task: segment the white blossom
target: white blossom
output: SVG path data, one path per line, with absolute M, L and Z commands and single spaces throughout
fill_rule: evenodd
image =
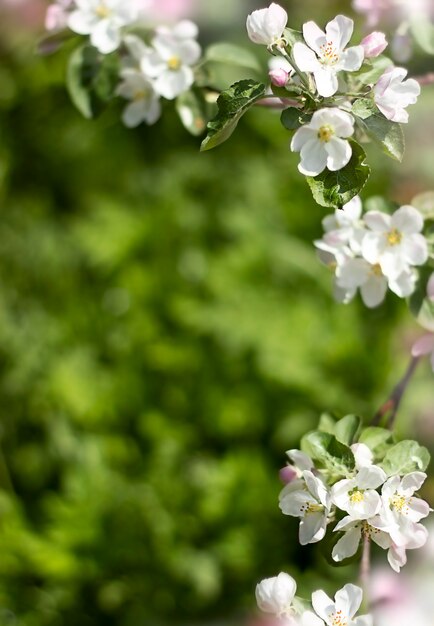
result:
M 408 113 L 406 107 L 416 102 L 421 90 L 419 83 L 415 79 L 411 79 L 404 80 L 407 75 L 407 69 L 392 66 L 385 71 L 376 84 L 374 88 L 374 99 L 377 106 L 387 119 L 395 122 L 404 123 L 408 122 Z
M 372 626 L 372 616 L 366 615 L 355 617 L 355 615 L 359 609 L 362 601 L 363 593 L 361 588 L 352 584 L 347 584 L 336 593 L 334 601 L 323 591 L 319 590 L 312 593 L 312 604 L 315 612 L 327 626 Z M 319 626 L 320 622 L 312 620 L 311 622 L 313 626 Z M 308 615 L 302 625 L 309 626 Z
M 321 173 L 326 167 L 332 171 L 337 171 L 344 167 L 350 160 L 352 153 L 351 145 L 347 140 L 354 132 L 354 120 L 351 115 L 337 108 L 325 108 L 315 112 L 310 122 L 297 130 L 294 135 L 291 144 L 291 151 L 300 152 L 301 159 L 298 168 L 301 173 L 310 176 L 315 176 Z
M 393 542 L 388 552 L 388 561 L 391 567 L 397 572 L 406 564 L 407 560 L 406 550 L 411 549 L 418 549 L 424 546 L 428 539 L 429 534 L 427 529 L 421 524 L 413 524 L 411 536 L 410 534 L 405 544 L 399 546 L 394 543 Z
M 302 472 L 301 477 L 292 481 L 284 487 L 279 496 L 279 507 L 284 514 L 300 518 L 299 539 L 301 545 L 318 542 L 324 537 L 326 529 L 328 515 L 330 510 L 330 495 L 327 488 L 320 478 L 316 477 L 311 471 L 307 470 Z
M 149 79 L 140 72 L 132 69 L 125 69 L 121 74 L 123 80 L 117 88 L 116 94 L 126 99 L 131 101 L 124 110 L 122 117 L 123 122 L 127 127 L 132 128 L 137 126 L 143 122 L 149 125 L 154 124 L 159 118 L 161 114 L 160 96 L 156 92 L 152 83 Z
M 406 205 L 397 210 L 392 216 L 378 211 L 371 211 L 365 214 L 364 219 L 365 223 L 370 230 L 363 239 L 362 252 L 365 259 L 373 265 L 378 263 L 384 275 L 391 279 L 395 279 L 412 266 L 422 265 L 427 261 L 428 255 L 427 241 L 421 233 L 424 223 L 422 214 L 412 206 Z
M 132 23 L 137 19 L 138 13 L 134 3 L 123 0 L 75 0 L 76 9 L 71 12 L 68 18 L 68 25 L 71 30 L 79 34 L 86 35 L 90 35 L 91 42 L 101 53 L 106 54 L 110 53 L 117 49 L 121 42 L 121 28 Z
M 354 24 L 353 20 L 342 15 L 338 15 L 335 19 L 328 23 L 324 32 L 312 21 L 303 24 L 303 35 L 307 45 L 300 42 L 295 43 L 293 51 L 295 62 L 301 71 L 313 73 L 318 93 L 322 96 L 327 97 L 332 96 L 338 89 L 338 80 L 337 73 L 342 70 L 351 72 L 360 69 L 364 58 L 364 50 L 362 46 L 356 46 L 345 49 L 352 35 Z
M 374 456 L 370 448 L 366 444 L 362 443 L 353 443 L 350 447 L 355 459 L 355 466 L 357 470 L 361 469 L 363 467 L 369 466 L 373 465 Z
M 366 231 L 362 218 L 362 203 L 359 196 L 355 196 L 340 209 L 336 209 L 334 214 L 327 216 L 321 221 L 326 234 L 324 240 L 331 245 L 337 245 L 348 246 L 353 253 L 357 254 L 361 254 L 361 244 Z
M 374 58 L 380 55 L 384 51 L 388 44 L 384 33 L 375 31 L 371 33 L 364 38 L 361 43 L 364 51 L 365 58 Z
M 279 5 L 272 2 L 268 8 L 257 10 L 248 15 L 246 25 L 249 38 L 253 43 L 265 45 L 270 48 L 274 46 L 281 46 L 284 35 L 284 30 L 287 24 L 288 18 L 287 12 Z
M 278 576 L 265 579 L 258 583 L 256 587 L 255 593 L 258 606 L 261 610 L 279 617 L 284 616 L 289 616 L 293 613 L 293 609 L 292 605 L 297 586 L 295 581 L 288 573 L 281 572 Z
M 339 539 L 333 548 L 332 553 L 333 560 L 339 562 L 354 555 L 357 551 L 362 537 L 373 541 L 383 549 L 390 549 L 393 543 L 388 533 L 384 530 L 383 525 L 379 516 L 364 520 L 355 520 L 350 516 L 346 516 L 334 527 L 334 532 L 344 532 L 343 536 Z
M 171 100 L 189 89 L 194 84 L 194 73 L 192 67 L 198 62 L 201 55 L 201 48 L 195 38 L 197 34 L 197 26 L 189 21 L 183 21 L 172 29 L 160 29 L 152 41 L 153 50 L 144 56 L 141 61 L 141 68 L 144 74 L 153 80 L 155 89 L 161 96 Z
M 372 465 L 362 467 L 353 478 L 340 480 L 332 487 L 331 494 L 331 500 L 340 509 L 347 512 L 352 519 L 356 520 L 372 518 L 378 513 L 381 507 L 381 501 L 380 496 L 375 490 L 386 481 L 386 474 L 379 466 Z

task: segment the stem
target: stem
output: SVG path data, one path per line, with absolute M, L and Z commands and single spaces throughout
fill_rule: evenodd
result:
M 363 590 L 363 601 L 365 608 L 368 613 L 370 612 L 369 585 L 370 579 L 370 547 L 371 547 L 369 534 L 364 532 L 363 537 L 363 546 L 362 557 L 360 565 L 360 583 Z
M 394 424 L 395 419 L 403 397 L 409 383 L 420 359 L 420 357 L 412 357 L 411 360 L 403 377 L 394 388 L 391 394 L 384 404 L 379 408 L 372 421 L 372 425 L 377 426 L 385 415 L 389 414 L 389 418 L 387 424 L 388 429 L 392 429 Z
M 288 61 L 298 75 L 305 88 L 306 88 L 309 93 L 310 91 L 310 86 L 308 81 L 304 75 L 298 67 L 294 59 L 292 53 L 290 56 L 282 47 L 281 52 L 282 54 Z

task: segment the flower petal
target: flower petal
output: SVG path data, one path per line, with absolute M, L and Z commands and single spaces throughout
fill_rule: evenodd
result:
M 318 54 L 320 54 L 320 48 L 327 43 L 326 34 L 319 28 L 315 22 L 309 21 L 303 25 L 303 36 L 308 46 Z
M 360 607 L 362 601 L 363 593 L 361 588 L 352 584 L 347 584 L 335 594 L 335 599 L 336 609 L 342 611 L 343 615 L 352 619 L 353 617 Z
M 416 234 L 409 235 L 403 238 L 401 245 L 402 253 L 404 260 L 411 265 L 421 265 L 425 264 L 428 258 L 428 246 L 425 237 L 421 234 L 416 233 Z
M 375 465 L 371 465 L 362 467 L 358 473 L 356 478 L 357 486 L 363 489 L 376 489 L 382 485 L 386 481 L 387 477 L 383 469 Z
M 412 348 L 412 356 L 415 357 L 423 356 L 429 354 L 434 351 L 434 334 L 428 334 L 430 335 L 425 335 L 418 339 L 415 343 Z
M 319 590 L 312 593 L 312 605 L 316 613 L 324 620 L 329 624 L 329 618 L 335 611 L 335 604 L 327 595 L 323 590 Z
M 354 26 L 353 20 L 343 15 L 339 15 L 327 24 L 325 31 L 326 30 L 327 41 L 331 41 L 339 51 L 345 50 L 344 49 L 350 40 L 353 32 Z
M 316 87 L 319 95 L 325 97 L 329 97 L 336 93 L 338 89 L 338 80 L 335 71 L 330 68 L 320 65 L 317 69 L 313 70 Z
M 359 70 L 363 62 L 364 58 L 364 50 L 362 46 L 355 46 L 345 50 L 340 56 L 338 66 L 340 70 L 349 71 L 355 71 Z
M 396 210 L 391 219 L 391 225 L 401 232 L 407 234 L 419 233 L 422 231 L 424 224 L 424 219 L 421 213 L 417 209 L 410 205 L 405 205 Z
M 304 72 L 314 72 L 320 69 L 321 65 L 318 60 L 314 52 L 307 46 L 301 42 L 296 42 L 293 47 L 293 53 L 295 62 L 300 70 Z
M 332 553 L 332 557 L 334 561 L 339 562 L 354 555 L 357 551 L 360 542 L 361 536 L 361 527 L 351 529 L 344 533 L 343 537 L 337 542 L 333 548 Z
M 327 162 L 327 154 L 322 143 L 316 137 L 304 144 L 300 151 L 301 160 L 298 167 L 299 171 L 303 174 L 309 176 L 315 176 L 321 173 L 325 169 Z
M 372 275 L 361 287 L 360 291 L 363 302 L 369 308 L 374 308 L 380 305 L 384 300 L 387 290 L 387 279 L 383 276 Z
M 327 164 L 328 169 L 332 171 L 338 171 L 347 165 L 351 158 L 352 150 L 350 143 L 347 141 L 338 137 L 334 136 L 324 145 L 326 151 L 328 155 Z

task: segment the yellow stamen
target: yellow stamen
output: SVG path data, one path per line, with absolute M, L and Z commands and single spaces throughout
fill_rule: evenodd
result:
M 338 610 L 336 613 L 331 616 L 332 620 L 331 625 L 334 626 L 347 626 L 348 623 L 347 618 L 343 615 L 341 610 Z
M 364 496 L 363 491 L 356 489 L 355 489 L 349 494 L 351 503 L 354 504 L 360 503 L 364 501 Z
M 334 135 L 334 131 L 332 127 L 328 125 L 324 125 L 326 126 L 321 126 L 319 130 L 318 131 L 318 135 L 317 135 L 320 141 L 325 142 L 329 142 L 333 135 Z
M 408 506 L 409 500 L 403 496 L 401 495 L 396 494 L 389 499 L 389 504 L 391 508 L 400 513 L 407 514 L 408 510 Z
M 400 231 L 395 228 L 393 228 L 388 232 L 387 237 L 387 241 L 390 246 L 394 246 L 400 243 L 402 239 L 402 235 Z
M 175 71 L 179 70 L 181 66 L 181 60 L 178 56 L 173 56 L 168 59 L 167 64 L 169 69 Z
M 326 42 L 328 43 L 320 47 L 320 56 L 321 62 L 325 65 L 335 65 L 339 59 L 339 56 L 332 42 Z
M 101 4 L 96 7 L 95 12 L 98 17 L 102 19 L 106 18 L 111 14 L 111 10 L 106 6 L 103 4 Z
M 382 277 L 383 273 L 381 269 L 381 267 L 378 263 L 373 265 L 372 266 L 370 272 L 371 275 L 380 277 L 381 275 Z

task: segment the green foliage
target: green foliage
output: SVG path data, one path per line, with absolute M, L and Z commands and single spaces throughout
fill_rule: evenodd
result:
M 249 79 L 240 81 L 221 93 L 217 101 L 218 110 L 218 114 L 212 121 L 208 123 L 208 134 L 202 143 L 201 150 L 209 150 L 219 145 L 225 141 L 231 136 L 237 125 L 240 119 L 249 108 L 259 99 L 264 96 L 266 89 L 264 84 Z
M 403 475 L 415 471 L 423 471 L 427 469 L 430 461 L 430 454 L 427 448 L 419 445 L 416 441 L 410 440 L 405 440 L 396 444 L 388 450 L 381 465 L 388 476 L 397 475 Z
M 348 164 L 343 168 L 335 172 L 325 169 L 322 173 L 315 177 L 305 177 L 308 183 L 315 201 L 322 206 L 333 208 L 340 208 L 355 196 L 360 193 L 367 181 L 371 171 L 366 162 L 366 155 L 362 147 L 356 141 L 351 141 L 352 152 L 352 156 Z
M 393 442 L 393 436 L 390 430 L 380 427 L 371 426 L 363 429 L 359 438 L 359 442 L 368 446 L 372 452 L 376 461 L 383 459 L 387 451 L 391 446 Z
M 381 113 L 372 100 L 364 98 L 356 100 L 352 107 L 352 112 L 355 116 L 358 124 L 368 136 L 381 145 L 385 153 L 399 162 L 403 160 L 405 145 L 404 134 L 401 125 L 395 122 L 390 121 Z
M 375 58 L 365 60 L 361 68 L 356 72 L 351 73 L 351 77 L 365 85 L 371 85 L 375 84 L 388 67 L 392 65 L 392 61 L 388 58 L 382 55 Z
M 434 53 L 434 27 L 430 20 L 416 15 L 410 19 L 410 30 L 417 45 L 426 53 L 433 55 Z
M 208 106 L 201 91 L 197 90 L 189 90 L 180 95 L 176 100 L 176 109 L 183 125 L 193 136 L 200 136 L 205 130 L 208 117 Z
M 304 436 L 301 441 L 301 449 L 313 459 L 319 467 L 322 467 L 328 471 L 334 476 L 345 476 L 349 470 L 354 469 L 355 463 L 354 456 L 350 448 L 339 440 L 332 434 L 320 431 L 314 431 Z
M 295 107 L 288 107 L 282 111 L 281 118 L 281 122 L 284 127 L 288 130 L 296 130 L 304 124 L 308 123 L 311 119 L 312 115 L 304 113 Z

